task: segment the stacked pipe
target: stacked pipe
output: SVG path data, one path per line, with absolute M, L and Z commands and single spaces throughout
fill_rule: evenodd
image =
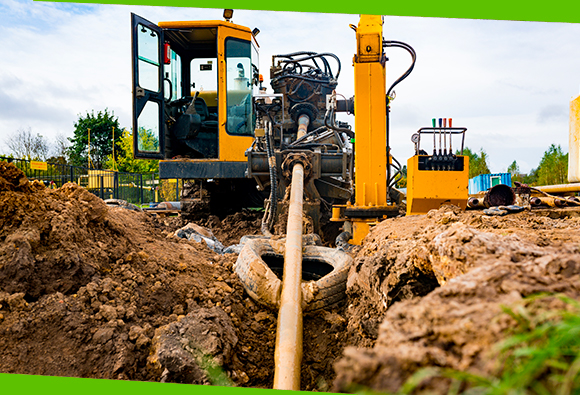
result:
M 580 199 L 573 197 L 569 197 L 565 198 L 552 196 L 542 196 L 538 197 L 532 197 L 530 200 L 530 204 L 533 206 L 539 206 L 546 205 L 550 207 L 564 207 L 569 205 L 572 206 L 576 206 L 580 205 Z

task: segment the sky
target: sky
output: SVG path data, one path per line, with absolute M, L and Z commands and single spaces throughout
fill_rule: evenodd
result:
M 394 156 L 402 163 L 414 154 L 411 135 L 422 127 L 431 126 L 431 118 L 453 118 L 453 126 L 467 127 L 465 145 L 476 151 L 482 149 L 488 154 L 491 172 L 504 172 L 515 159 L 524 174 L 536 167 L 550 144 L 560 145 L 568 153 L 569 101 L 580 94 L 580 24 L 384 16 L 383 39 L 403 41 L 411 45 L 417 53 L 417 62 L 411 75 L 397 86 L 391 113 L 391 145 Z M 222 19 L 222 9 L 208 9 L 35 2 L 14 0 L 0 0 L 0 110 L 0 152 L 8 152 L 5 139 L 19 129 L 30 129 L 52 141 L 59 135 L 72 136 L 75 121 L 87 112 L 108 109 L 114 112 L 123 127 L 131 128 L 131 105 L 130 13 L 135 13 L 153 22 L 183 20 Z M 359 15 L 234 10 L 233 23 L 259 28 L 260 70 L 267 80 L 272 55 L 305 50 L 334 53 L 342 60 L 342 70 L 338 82 L 337 92 L 349 98 L 355 93 L 352 60 L 356 48 L 355 34 L 347 25 L 358 24 Z M 402 74 L 410 64 L 410 55 L 402 49 L 387 48 L 387 85 Z M 342 113 L 340 119 L 354 125 L 354 117 Z

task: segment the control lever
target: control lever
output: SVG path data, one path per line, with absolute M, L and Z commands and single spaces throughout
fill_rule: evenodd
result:
M 441 170 L 441 167 L 440 162 L 441 162 L 443 158 L 442 153 L 442 118 L 439 118 L 439 150 L 438 163 L 438 167 L 437 165 L 438 170 Z

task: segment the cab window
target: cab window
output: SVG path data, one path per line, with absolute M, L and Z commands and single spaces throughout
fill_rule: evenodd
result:
M 254 127 L 252 99 L 252 77 L 253 73 L 251 57 L 251 45 L 250 41 L 228 38 L 225 43 L 226 71 L 226 88 L 227 118 L 226 129 L 229 135 L 239 135 L 252 136 Z
M 138 26 L 138 36 L 137 40 L 138 50 L 138 74 L 139 78 L 138 85 L 143 88 L 157 93 L 160 89 L 159 84 L 159 69 L 160 65 L 158 52 L 159 48 L 159 38 L 157 33 L 148 28 L 140 24 Z

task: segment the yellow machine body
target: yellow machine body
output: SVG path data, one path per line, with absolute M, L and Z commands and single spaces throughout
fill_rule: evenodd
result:
M 406 214 L 411 215 L 426 214 L 429 210 L 438 209 L 442 204 L 447 203 L 453 204 L 458 206 L 465 210 L 467 205 L 468 196 L 469 170 L 469 159 L 465 156 L 458 156 L 458 158 L 463 158 L 464 163 L 463 170 L 459 171 L 429 170 L 419 170 L 419 163 L 420 155 L 415 155 L 408 160 L 407 165 L 407 209 Z

